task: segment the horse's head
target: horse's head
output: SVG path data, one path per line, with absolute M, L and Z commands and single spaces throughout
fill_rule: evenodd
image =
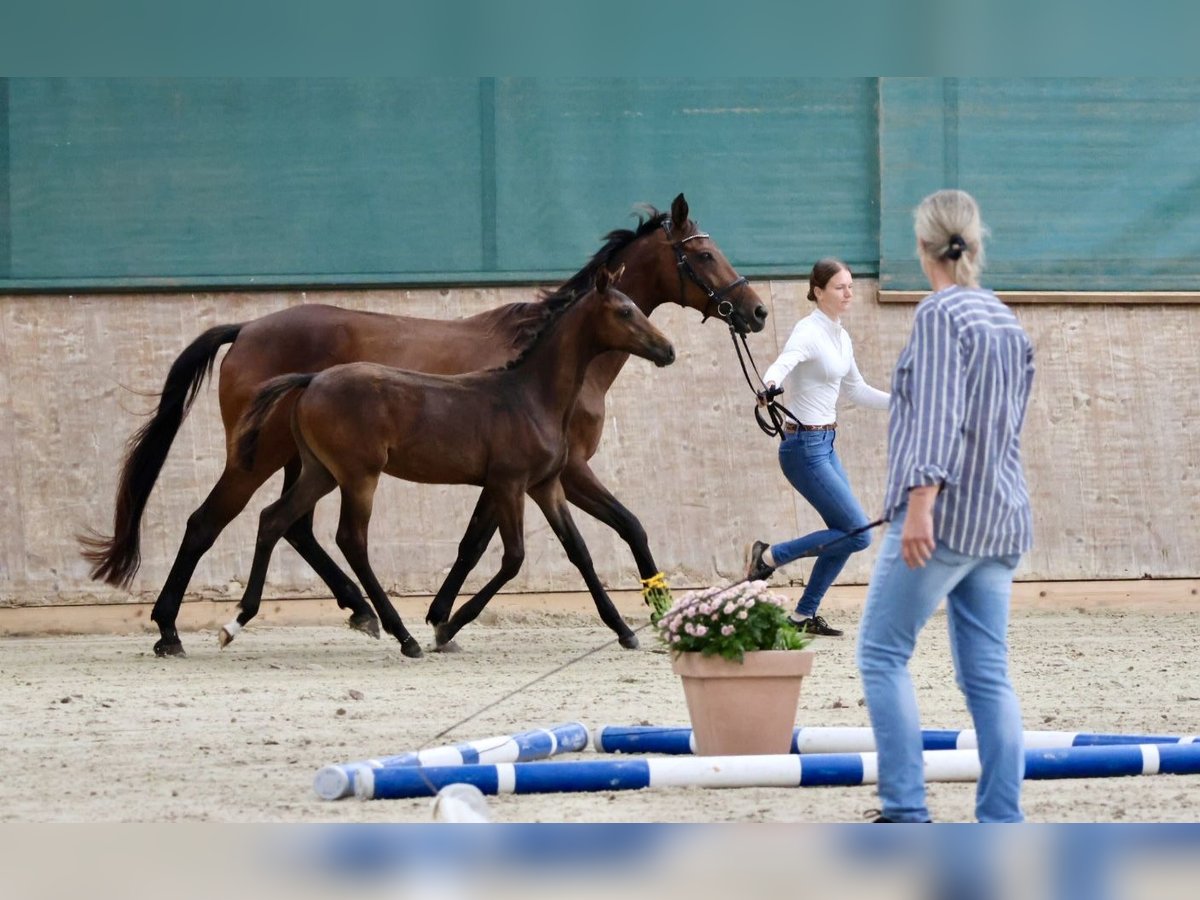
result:
M 621 277 L 624 267 L 613 273 L 601 266 L 596 275 L 592 291 L 580 299 L 579 303 L 588 307 L 592 319 L 590 331 L 598 346 L 605 350 L 622 351 L 650 360 L 660 367 L 671 364 L 675 359 L 675 352 L 672 344 L 649 320 L 628 296 L 616 289 L 613 284 Z
M 701 232 L 689 218 L 689 207 L 681 192 L 673 201 L 669 218 L 663 222 L 664 240 L 669 256 L 663 261 L 677 272 L 678 290 L 676 303 L 699 310 L 705 318 L 715 316 L 730 323 L 739 333 L 758 332 L 764 328 L 768 314 L 767 308 L 745 278 L 739 276 L 720 249 L 708 234 Z

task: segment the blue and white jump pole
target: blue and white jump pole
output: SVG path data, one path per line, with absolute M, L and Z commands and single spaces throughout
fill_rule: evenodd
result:
M 622 726 L 611 725 L 598 728 L 592 734 L 592 745 L 597 752 L 622 753 L 695 754 L 695 744 L 691 728 L 686 726 Z M 1186 744 L 1200 742 L 1199 735 L 1132 735 L 1059 731 L 1025 731 L 1024 736 L 1025 749 L 1033 749 L 1140 744 Z M 871 752 L 875 750 L 873 730 L 868 727 L 799 727 L 794 730 L 790 752 L 802 754 Z M 923 730 L 922 735 L 925 750 L 978 749 L 975 730 L 959 730 Z
M 846 786 L 874 784 L 877 780 L 877 755 L 871 751 L 858 753 L 709 757 L 682 756 L 601 760 L 524 762 L 478 765 L 366 768 L 355 772 L 354 791 L 360 799 L 396 799 L 432 796 L 449 783 L 473 784 L 485 795 L 630 790 L 661 787 L 691 786 L 704 788 Z M 1200 774 L 1200 743 L 1083 746 L 1026 750 L 1026 779 L 1088 778 L 1154 774 Z M 977 750 L 955 749 L 924 752 L 927 782 L 975 781 L 980 775 L 980 765 Z
M 450 767 L 477 764 L 493 764 L 542 759 L 561 753 L 583 750 L 589 743 L 589 730 L 578 721 L 543 729 L 536 729 L 511 735 L 503 735 L 381 758 L 327 766 L 320 769 L 314 779 L 314 790 L 321 799 L 336 800 L 355 794 L 355 783 L 363 772 L 396 768 L 431 767 Z

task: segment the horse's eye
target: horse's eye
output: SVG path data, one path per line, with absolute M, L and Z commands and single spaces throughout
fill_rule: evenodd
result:
M 623 306 L 619 311 L 618 315 L 622 318 L 628 318 L 632 317 L 633 313 L 633 308 L 630 306 Z
M 712 253 L 707 251 L 705 251 L 700 254 L 701 259 L 706 262 L 710 262 L 714 260 L 714 257 Z

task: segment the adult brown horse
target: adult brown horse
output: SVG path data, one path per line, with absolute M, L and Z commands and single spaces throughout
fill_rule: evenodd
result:
M 709 236 L 696 229 L 682 193 L 673 200 L 670 215 L 653 212 L 634 230 L 614 230 L 586 267 L 541 302 L 515 303 L 460 320 L 437 320 L 351 311 L 324 305 L 299 305 L 246 323 L 213 327 L 194 341 L 172 364 L 154 416 L 131 437 L 118 485 L 112 537 L 93 535 L 81 539 L 85 557 L 93 564 L 92 577 L 117 586 L 129 586 L 140 565 L 140 529 L 144 507 L 184 417 L 224 345 L 233 343 L 221 364 L 219 398 L 228 456 L 221 476 L 201 506 L 190 515 L 181 546 L 151 614 L 161 633 L 153 648 L 158 655 L 183 655 L 175 620 L 197 562 L 254 493 L 280 467 L 285 468 L 284 491 L 295 481 L 301 467 L 289 426 L 291 400 L 285 400 L 265 424 L 253 470 L 240 468 L 231 443 L 231 434 L 262 382 L 284 373 L 319 371 L 342 362 L 366 361 L 437 374 L 455 374 L 503 364 L 521 351 L 556 297 L 575 295 L 590 287 L 598 268 L 625 265 L 622 288 L 647 315 L 665 299 L 725 320 L 742 332 L 762 330 L 768 313 L 753 289 L 738 275 Z M 604 397 L 628 357 L 613 352 L 594 360 L 577 403 L 569 431 L 570 456 L 561 477 L 567 500 L 616 530 L 631 548 L 642 579 L 658 573 L 641 522 L 606 489 L 587 464 L 599 445 L 605 416 Z M 314 540 L 311 517 L 301 517 L 284 536 L 330 588 L 340 607 L 351 610 L 350 625 L 378 636 L 378 623 L 356 585 Z M 481 498 L 450 572 L 430 608 L 429 621 L 444 622 L 458 590 L 495 531 L 496 519 L 486 496 Z
M 452 376 L 431 375 L 362 362 L 335 366 L 317 374 L 283 375 L 265 383 L 241 422 L 235 440 L 243 468 L 253 470 L 260 431 L 281 399 L 295 390 L 291 427 L 303 466 L 295 483 L 262 513 L 252 568 L 236 619 L 221 629 L 220 642 L 224 647 L 257 613 L 270 557 L 280 538 L 295 521 L 310 514 L 319 499 L 340 486 L 341 510 L 336 541 L 370 598 L 386 631 L 399 639 L 405 656 L 422 656 L 421 648 L 405 627 L 369 565 L 367 538 L 374 494 L 381 473 L 421 483 L 480 485 L 499 526 L 504 548 L 499 572 L 435 632 L 441 647 L 479 614 L 493 595 L 518 573 L 524 558 L 523 529 L 524 495 L 534 499 L 588 585 L 602 620 L 617 634 L 623 647 L 636 647 L 636 637 L 603 590 L 584 542 L 573 521 L 559 476 L 568 458 L 567 424 L 593 358 L 606 351 L 632 353 L 664 367 L 675 360 L 674 348 L 627 296 L 612 287 L 610 273 L 601 267 L 592 290 L 576 300 L 567 295 L 556 299 L 541 332 L 523 354 L 503 368 Z

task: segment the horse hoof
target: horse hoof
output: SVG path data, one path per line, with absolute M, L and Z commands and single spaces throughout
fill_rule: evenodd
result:
M 381 635 L 380 626 L 378 618 L 370 613 L 355 613 L 348 619 L 348 624 L 351 629 L 359 631 L 376 639 L 380 639 Z
M 637 636 L 633 633 L 622 636 L 619 639 L 620 646 L 626 649 L 638 649 L 639 643 Z
M 234 636 L 227 631 L 225 627 L 222 627 L 218 633 L 218 642 L 221 649 L 225 648 L 230 643 L 234 640 Z
M 457 644 L 457 642 L 452 639 L 434 647 L 435 652 L 444 653 L 458 653 L 462 652 L 461 646 Z
M 177 640 L 173 641 L 167 641 L 160 639 L 154 645 L 153 649 L 156 657 L 163 658 L 170 657 L 185 658 L 186 654 L 181 642 Z
M 414 638 L 410 636 L 401 641 L 401 651 L 404 656 L 412 658 L 422 658 L 423 652 L 418 641 Z

